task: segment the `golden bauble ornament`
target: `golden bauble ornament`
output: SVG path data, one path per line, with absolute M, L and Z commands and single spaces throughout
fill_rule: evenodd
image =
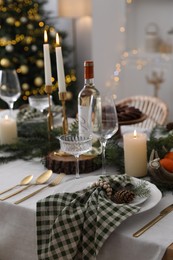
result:
M 38 68 L 43 68 L 44 67 L 44 63 L 42 59 L 40 59 L 36 61 L 36 64 Z
M 39 86 L 43 85 L 43 79 L 40 77 L 36 77 L 34 80 L 34 84 L 37 86 Z
M 34 28 L 32 24 L 28 24 L 27 27 L 30 31 L 31 30 Z
M 29 84 L 27 83 L 23 83 L 22 85 L 22 89 L 26 91 L 27 90 L 29 89 Z
M 31 44 L 32 43 L 32 39 L 34 39 L 30 36 L 25 37 L 24 39 L 27 44 Z
M 27 74 L 29 70 L 28 66 L 26 65 L 21 65 L 20 68 L 21 73 L 23 74 Z
M 36 14 L 34 18 L 35 18 L 36 22 L 37 21 L 41 20 L 41 16 L 38 14 Z
M 37 51 L 37 46 L 36 45 L 32 45 L 31 48 L 32 51 Z
M 24 16 L 23 15 L 20 19 L 20 20 L 22 23 L 26 23 L 28 19 Z
M 15 21 L 15 26 L 18 27 L 22 24 L 21 23 L 20 21 Z
M 8 59 L 4 58 L 2 58 L 0 62 L 1 66 L 5 68 L 8 68 L 10 65 L 10 61 Z
M 7 23 L 11 25 L 14 25 L 15 21 L 16 20 L 12 17 L 8 17 L 6 20 Z
M 71 100 L 73 96 L 72 92 L 68 91 L 67 91 L 66 95 L 67 93 L 67 100 Z
M 7 45 L 5 48 L 7 52 L 12 52 L 14 49 L 13 45 Z

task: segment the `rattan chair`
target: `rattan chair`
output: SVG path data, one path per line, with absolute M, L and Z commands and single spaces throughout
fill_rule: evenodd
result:
M 133 106 L 137 108 L 143 113 L 147 115 L 147 119 L 142 122 L 134 125 L 136 126 L 148 129 L 151 129 L 157 125 L 163 125 L 166 123 L 168 116 L 168 108 L 165 102 L 158 98 L 150 96 L 144 96 L 140 95 L 138 96 L 134 96 L 125 98 L 117 102 L 117 104 Z

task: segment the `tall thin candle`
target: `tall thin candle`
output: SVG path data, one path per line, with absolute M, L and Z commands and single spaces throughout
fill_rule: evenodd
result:
M 43 46 L 44 56 L 44 64 L 45 80 L 45 84 L 46 86 L 50 86 L 52 85 L 51 76 L 51 68 L 50 53 L 48 41 L 48 37 L 46 29 L 44 32 L 44 42 L 45 42 Z
M 62 53 L 62 49 L 60 45 L 60 42 L 58 32 L 56 35 L 56 46 L 55 50 L 56 54 L 57 70 L 58 77 L 59 93 L 64 92 L 66 92 L 66 88 L 65 79 L 64 69 Z

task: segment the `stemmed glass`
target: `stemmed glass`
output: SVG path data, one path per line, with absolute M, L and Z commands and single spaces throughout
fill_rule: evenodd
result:
M 59 137 L 60 144 L 61 150 L 62 151 L 69 154 L 74 155 L 76 159 L 76 178 L 78 178 L 80 177 L 79 170 L 79 157 L 80 155 L 85 153 L 92 149 L 92 137 L 90 136 L 84 137 L 86 136 L 81 136 L 77 134 L 66 134 L 68 135 L 63 135 Z
M 105 155 L 107 140 L 111 138 L 118 130 L 118 118 L 115 104 L 113 96 L 105 96 L 101 98 L 101 108 L 102 112 L 101 119 L 101 126 L 100 130 L 96 133 L 95 133 L 98 137 L 100 141 L 102 149 L 102 174 L 106 174 L 106 160 Z
M 37 109 L 42 113 L 43 113 L 44 109 L 48 108 L 49 106 L 49 100 L 47 95 L 35 95 L 31 96 L 28 98 L 30 106 Z M 52 105 L 52 96 L 50 96 L 50 102 Z
M 10 70 L 0 70 L 0 96 L 4 101 L 8 103 L 10 110 L 10 115 L 12 111 L 14 106 L 14 102 L 20 97 L 21 93 L 20 85 L 17 73 L 15 70 Z

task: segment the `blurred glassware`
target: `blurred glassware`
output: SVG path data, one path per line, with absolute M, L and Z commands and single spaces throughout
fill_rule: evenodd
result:
M 12 111 L 14 107 L 14 102 L 19 98 L 21 94 L 21 90 L 19 81 L 17 73 L 15 70 L 11 70 L 9 69 L 7 70 L 0 70 L 0 97 L 9 105 L 10 111 Z
M 33 96 L 29 96 L 28 101 L 29 99 L 29 105 L 32 107 L 37 109 L 43 113 L 44 109 L 48 108 L 49 106 L 49 100 L 47 95 L 31 95 Z M 50 96 L 50 101 L 52 106 L 52 96 Z

